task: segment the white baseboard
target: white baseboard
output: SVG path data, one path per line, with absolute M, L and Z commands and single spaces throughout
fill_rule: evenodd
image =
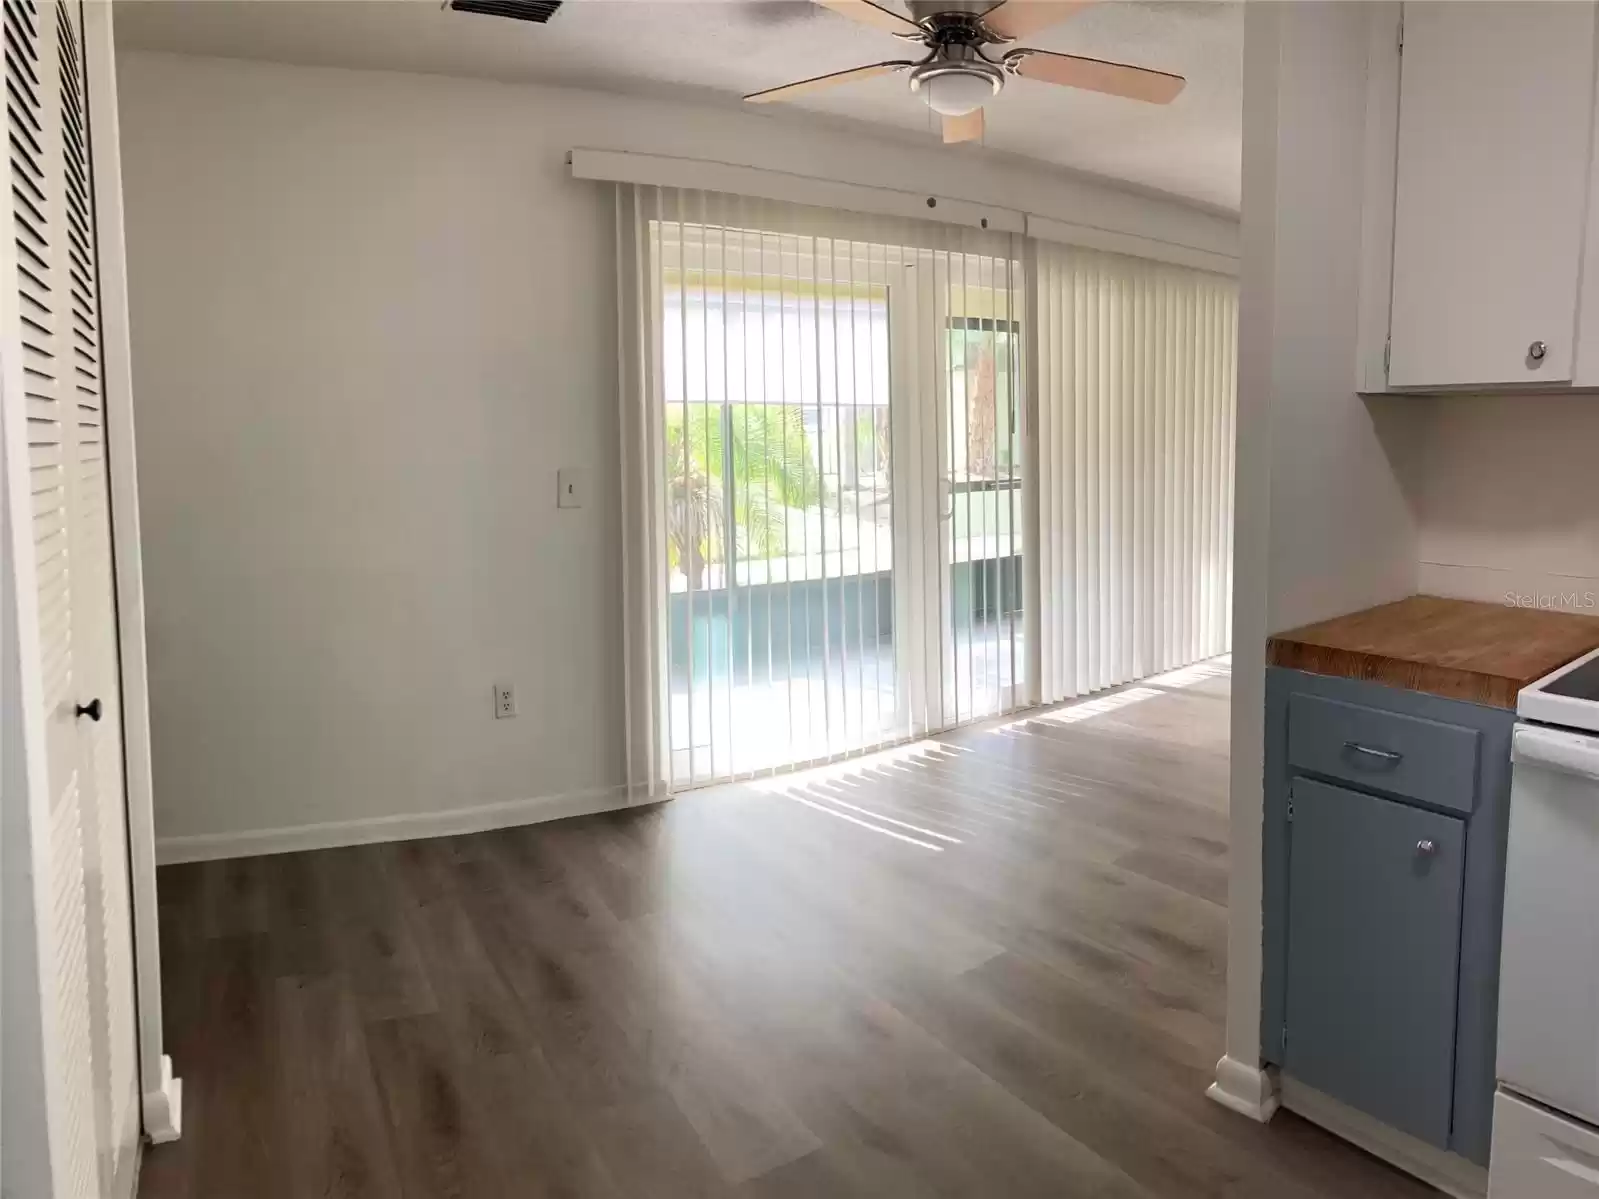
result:
M 1264 1068 L 1251 1065 L 1224 1055 L 1216 1065 L 1216 1081 L 1207 1089 L 1206 1096 L 1225 1107 L 1260 1123 L 1269 1122 L 1278 1107 L 1276 1082 L 1271 1072 Z
M 1278 1081 L 1282 1106 L 1456 1199 L 1482 1199 L 1487 1194 L 1488 1172 L 1482 1167 L 1454 1153 L 1447 1152 L 1393 1128 L 1283 1074 Z
M 156 838 L 157 862 L 164 864 L 242 857 L 472 833 L 607 811 L 666 798 L 660 795 L 630 799 L 628 789 L 620 786 L 584 790 L 474 807 L 246 831 Z
M 155 1145 L 180 1139 L 182 1125 L 182 1080 L 174 1077 L 170 1056 L 162 1055 L 160 1062 L 161 1084 L 158 1090 L 144 1094 L 142 1099 L 143 1131 L 146 1138 Z

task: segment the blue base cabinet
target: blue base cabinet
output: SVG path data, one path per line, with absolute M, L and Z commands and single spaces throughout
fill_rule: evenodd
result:
M 1292 783 L 1289 847 L 1288 954 L 1285 972 L 1285 1022 L 1292 1036 L 1282 1055 L 1297 1079 L 1395 1127 L 1441 1147 L 1448 1144 L 1452 1114 L 1461 891 L 1464 862 L 1465 821 L 1306 779 Z
M 1487 1163 L 1491 1129 L 1498 969 L 1513 713 L 1358 681 L 1272 668 L 1267 679 L 1266 811 L 1264 831 L 1263 1055 L 1286 1075 L 1404 1133 L 1482 1164 Z

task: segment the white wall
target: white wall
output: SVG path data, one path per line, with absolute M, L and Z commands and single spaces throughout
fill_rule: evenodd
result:
M 1409 595 L 1417 588 L 1418 530 L 1411 503 L 1398 479 L 1414 474 L 1419 408 L 1405 399 L 1363 400 L 1354 393 L 1366 95 L 1367 5 L 1311 0 L 1294 4 L 1251 4 L 1246 13 L 1244 154 L 1235 562 L 1227 1055 L 1249 1071 L 1259 1062 L 1261 825 L 1263 816 L 1264 650 L 1270 632 Z
M 1432 593 L 1497 602 L 1518 601 L 1592 612 L 1599 609 L 1599 504 L 1593 480 L 1592 451 L 1599 443 L 1599 396 L 1443 396 L 1424 401 L 1424 454 L 1415 480 L 1420 523 L 1421 589 Z
M 573 146 L 648 151 L 946 194 L 1233 254 L 1237 225 L 1207 212 L 1008 163 L 987 170 L 939 151 L 717 108 L 440 78 L 129 53 L 121 59 L 122 119 L 158 835 L 170 853 L 219 853 L 286 843 L 240 833 L 354 821 L 330 840 L 384 831 L 370 821 L 552 796 L 587 800 L 622 782 L 615 422 L 612 208 L 602 187 L 569 179 L 563 157 Z M 564 465 L 593 470 L 593 503 L 580 511 L 555 510 L 555 470 Z M 489 685 L 499 677 L 517 683 L 522 716 L 493 721 Z
M 1270 396 L 1271 472 L 1267 631 L 1277 631 L 1414 593 L 1418 528 L 1401 480 L 1413 474 L 1418 446 L 1417 405 L 1403 398 L 1363 399 L 1354 393 L 1365 147 L 1366 69 L 1370 6 L 1315 0 L 1283 13 L 1275 104 L 1277 140 L 1274 226 Z

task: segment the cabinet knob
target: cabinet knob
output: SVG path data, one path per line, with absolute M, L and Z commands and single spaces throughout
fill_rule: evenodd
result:
M 75 706 L 75 715 L 80 718 L 86 716 L 92 721 L 97 722 L 101 720 L 103 712 L 103 705 L 101 699 L 97 697 L 91 700 L 87 705 L 79 704 Z
M 1530 343 L 1527 353 L 1529 364 L 1535 366 L 1544 360 L 1548 351 L 1545 341 L 1537 340 Z
M 1424 858 L 1433 856 L 1436 852 L 1436 847 L 1434 841 L 1430 839 L 1423 839 L 1417 842 L 1416 849 L 1417 856 Z

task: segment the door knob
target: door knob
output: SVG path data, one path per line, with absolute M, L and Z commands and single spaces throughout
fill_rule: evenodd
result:
M 86 716 L 94 722 L 98 722 L 102 719 L 103 707 L 101 699 L 96 697 L 86 705 L 80 704 L 75 707 L 75 716 L 80 717 Z

